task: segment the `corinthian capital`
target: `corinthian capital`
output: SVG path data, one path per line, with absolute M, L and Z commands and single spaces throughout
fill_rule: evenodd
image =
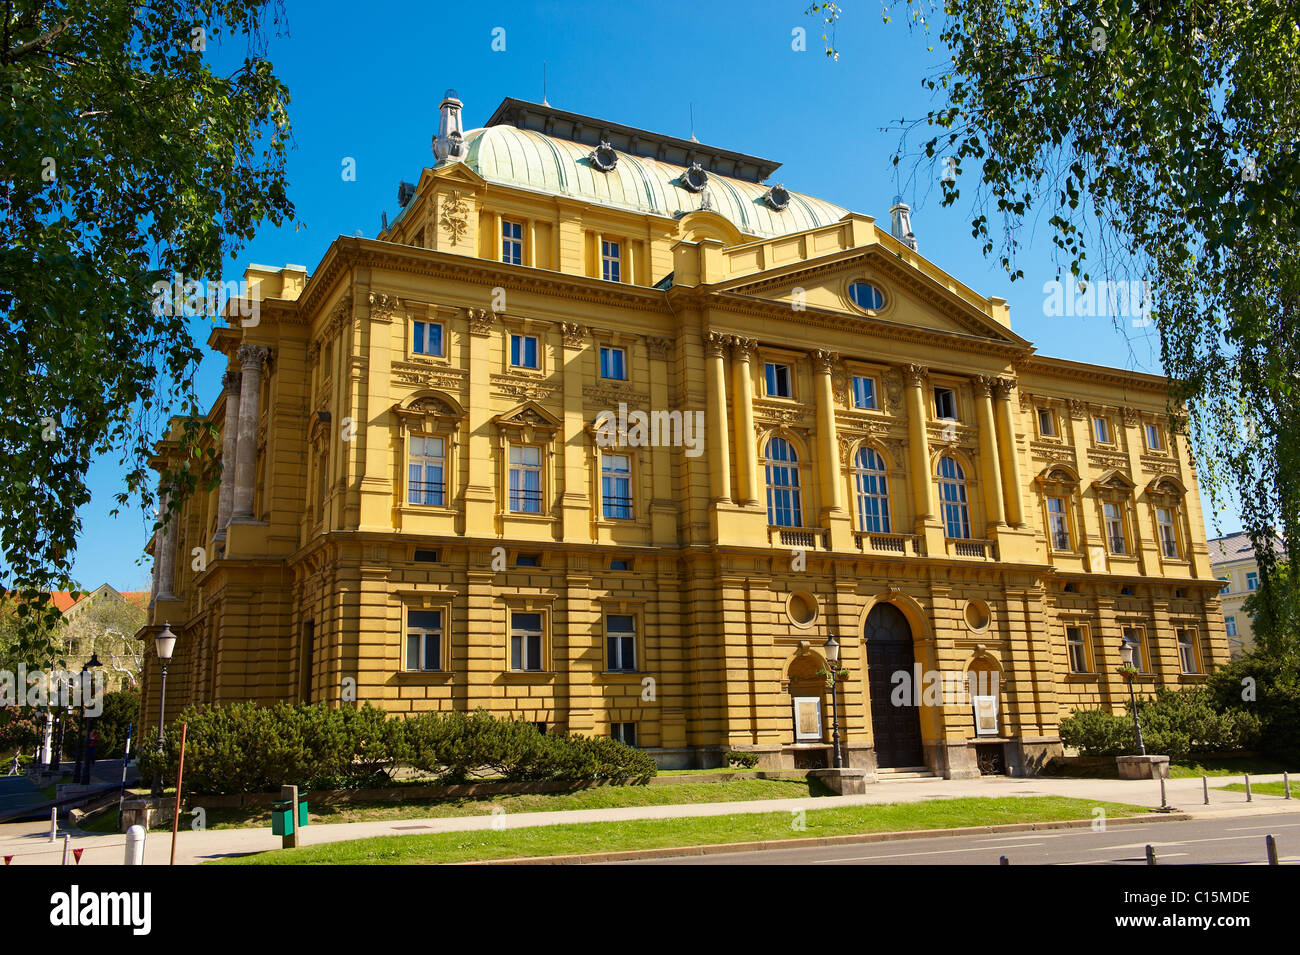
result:
M 839 359 L 839 355 L 837 352 L 820 349 L 816 349 L 812 353 L 814 368 L 818 373 L 827 374 L 831 374 L 836 363 Z
M 739 360 L 750 360 L 754 355 L 757 349 L 757 343 L 756 339 L 749 338 L 738 336 L 732 337 L 733 356 Z
M 222 380 L 223 392 L 227 394 L 239 393 L 241 379 L 242 377 L 240 372 L 229 371 L 223 374 Z
M 240 346 L 237 353 L 241 366 L 245 370 L 254 369 L 259 370 L 269 357 L 270 351 L 269 347 L 245 344 Z
M 731 341 L 732 336 L 720 332 L 708 331 L 704 337 L 706 355 L 710 357 L 725 357 Z
M 928 374 L 928 367 L 922 364 L 910 363 L 902 366 L 902 371 L 905 383 L 910 386 L 921 387 L 925 385 Z

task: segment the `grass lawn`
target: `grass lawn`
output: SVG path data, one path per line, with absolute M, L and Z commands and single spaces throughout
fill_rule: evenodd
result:
M 1274 782 L 1252 782 L 1251 787 L 1252 794 L 1261 794 L 1281 797 L 1285 795 L 1283 781 Z M 1241 782 L 1222 786 L 1215 786 L 1216 789 L 1245 793 L 1245 783 Z M 1292 799 L 1300 799 L 1300 780 L 1293 779 L 1291 785 Z
M 376 837 L 216 860 L 213 864 L 433 864 L 499 859 L 813 837 L 865 833 L 1083 819 L 1091 819 L 1099 806 L 1111 817 L 1146 814 L 1143 807 L 1060 797 L 1002 797 L 998 798 L 967 798 L 807 810 L 803 817 L 804 828 L 795 828 L 795 817 L 788 812 L 531 827 L 519 829 Z
M 1230 776 L 1276 774 L 1286 771 L 1295 775 L 1300 774 L 1300 769 L 1264 757 L 1247 757 L 1243 758 L 1208 759 L 1203 760 L 1191 759 L 1171 761 L 1170 772 L 1171 778 L 1184 778 L 1206 776 Z
M 364 802 L 315 805 L 308 796 L 310 823 L 317 824 L 487 815 L 497 806 L 510 813 L 796 798 L 827 794 L 819 784 L 813 790 L 809 781 L 742 779 L 717 782 L 692 783 L 687 776 L 682 783 L 651 786 L 599 786 L 567 793 L 500 795 L 440 800 L 416 799 L 406 802 Z M 270 806 L 216 807 L 206 809 L 206 829 L 270 828 Z M 116 817 L 115 810 L 111 819 L 97 818 L 85 826 L 86 831 L 112 832 Z M 194 816 L 184 812 L 181 825 L 188 828 Z M 190 806 L 202 806 L 202 797 L 194 797 Z

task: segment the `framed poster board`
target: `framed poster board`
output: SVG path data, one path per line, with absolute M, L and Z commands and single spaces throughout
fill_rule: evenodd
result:
M 793 702 L 793 711 L 795 727 L 795 742 L 808 741 L 822 742 L 823 737 L 821 706 L 821 697 L 794 697 Z
M 976 736 L 998 736 L 997 712 L 997 695 L 973 696 L 973 702 L 976 732 Z

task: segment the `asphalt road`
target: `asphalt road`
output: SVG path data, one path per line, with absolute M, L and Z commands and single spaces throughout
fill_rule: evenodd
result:
M 1268 816 L 1258 815 L 1132 825 L 1112 825 L 1105 831 L 1081 829 L 986 833 L 866 843 L 662 858 L 620 864 L 721 865 L 996 865 L 1005 854 L 1012 865 L 1146 865 L 1145 845 L 1153 845 L 1158 864 L 1262 864 L 1266 862 L 1265 835 L 1275 835 L 1280 864 L 1300 864 L 1300 819 L 1291 813 Z

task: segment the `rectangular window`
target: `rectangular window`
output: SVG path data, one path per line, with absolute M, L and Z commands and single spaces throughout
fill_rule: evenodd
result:
M 1047 501 L 1049 520 L 1049 534 L 1052 548 L 1059 551 L 1070 551 L 1071 543 L 1064 499 L 1057 497 L 1049 497 Z
M 609 563 L 609 571 L 631 571 L 631 560 L 626 558 L 612 558 Z
M 1120 504 L 1108 502 L 1104 504 L 1104 512 L 1106 528 L 1106 534 L 1111 554 L 1122 555 L 1126 554 L 1126 541 L 1123 516 Z
M 507 264 L 522 265 L 523 259 L 523 223 L 502 220 L 502 261 Z
M 521 445 L 511 445 L 509 449 L 509 507 L 511 512 L 519 513 L 540 514 L 542 501 L 541 481 L 542 477 L 541 458 L 541 448 L 537 446 Z
M 875 379 L 869 377 L 859 376 L 853 376 L 853 395 L 854 407 L 861 409 L 876 409 Z
M 636 671 L 636 646 L 635 619 L 634 615 L 610 614 L 606 616 L 607 650 L 607 670 L 612 671 Z
M 1146 439 L 1148 448 L 1153 451 L 1160 451 L 1164 449 L 1160 428 L 1154 424 L 1147 424 L 1145 427 Z
M 637 734 L 636 730 L 637 724 L 634 722 L 615 722 L 611 724 L 611 735 L 614 739 L 631 747 L 637 747 Z
M 1109 445 L 1111 441 L 1109 424 L 1106 418 L 1099 416 L 1093 417 L 1094 432 L 1096 443 L 1101 444 Z
M 541 613 L 511 611 L 510 618 L 510 666 L 512 671 L 542 671 L 543 630 Z
M 534 369 L 539 369 L 539 361 L 538 338 L 534 336 L 512 334 L 510 338 L 511 346 L 511 365 L 515 367 Z
M 630 479 L 630 455 L 603 453 L 601 457 L 601 496 L 603 516 L 608 519 L 632 519 L 633 513 Z
M 1156 509 L 1157 526 L 1162 553 L 1167 558 L 1179 558 L 1179 552 L 1176 531 L 1172 509 L 1161 507 Z
M 408 503 L 420 505 L 443 506 L 446 498 L 445 477 L 446 462 L 444 438 L 421 435 L 412 435 L 409 439 Z
M 1067 626 L 1066 631 L 1070 670 L 1074 673 L 1085 673 L 1090 672 L 1088 664 L 1086 639 L 1084 629 L 1079 626 Z
M 608 240 L 602 240 L 601 245 L 602 274 L 604 281 L 621 282 L 621 254 L 620 243 Z
M 1247 590 L 1252 592 L 1258 589 L 1259 580 L 1257 572 L 1247 572 L 1246 576 Z
M 515 567 L 540 567 L 540 555 L 536 554 L 527 554 L 521 553 L 515 555 Z
M 1231 586 L 1231 582 L 1229 577 L 1223 577 L 1219 579 L 1222 581 L 1222 586 L 1220 590 L 1220 594 L 1226 594 L 1230 592 Z
M 1148 663 L 1143 645 L 1141 629 L 1135 628 L 1124 628 L 1123 633 L 1124 641 L 1133 647 L 1133 666 L 1140 673 L 1149 673 Z
M 935 387 L 934 392 L 935 416 L 940 419 L 946 419 L 957 420 L 957 409 L 956 392 L 951 388 Z
M 605 379 L 626 380 L 627 376 L 626 369 L 626 349 L 603 346 L 600 349 L 600 377 Z
M 1227 635 L 1231 637 L 1238 637 L 1238 632 L 1237 625 L 1235 620 L 1235 616 L 1227 616 L 1225 619 Z
M 1046 408 L 1038 408 L 1037 413 L 1040 436 L 1045 437 L 1056 437 L 1058 434 L 1056 427 L 1055 416 L 1051 410 Z
M 419 562 L 426 562 L 437 563 L 439 560 L 439 551 L 426 549 L 415 549 L 413 557 L 414 561 Z
M 1195 631 L 1189 628 L 1184 628 L 1177 631 L 1178 644 L 1181 668 L 1184 674 L 1194 674 L 1198 673 Z
M 787 365 L 775 363 L 765 363 L 766 393 L 768 397 L 792 398 L 792 391 L 790 369 Z
M 407 616 L 407 646 L 406 669 L 412 671 L 438 671 L 442 669 L 442 654 L 443 615 L 441 610 L 409 610 Z
M 443 324 L 420 321 L 412 321 L 412 350 L 414 354 L 418 354 L 439 357 L 443 357 Z

